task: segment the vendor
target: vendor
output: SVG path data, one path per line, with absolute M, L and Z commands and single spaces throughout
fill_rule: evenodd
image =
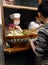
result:
M 20 22 L 20 18 L 21 14 L 19 13 L 14 13 L 10 15 L 10 17 L 13 21 L 13 25 L 14 23 L 16 25 L 16 29 L 20 30 L 21 32 L 22 30 L 20 26 L 19 27 Z
M 37 13 L 35 16 L 35 20 L 30 22 L 28 26 L 29 29 L 36 29 L 42 26 L 42 24 L 39 16 L 38 15 Z

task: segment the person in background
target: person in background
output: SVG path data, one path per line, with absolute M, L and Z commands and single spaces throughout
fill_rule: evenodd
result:
M 11 36 L 17 36 L 24 35 L 22 33 L 23 31 L 19 25 L 20 23 L 20 18 L 21 14 L 19 13 L 14 13 L 10 15 L 11 20 L 12 18 L 12 23 L 8 24 L 8 28 L 7 32 L 8 34 L 6 35 Z M 14 39 L 10 40 L 7 39 L 6 46 L 9 47 L 13 46 L 12 44 L 8 44 L 11 42 L 15 40 Z M 16 43 L 16 38 L 15 41 Z M 18 39 L 17 40 L 18 42 Z M 19 41 L 20 41 L 20 40 L 19 39 Z
M 36 61 L 34 65 L 48 65 L 48 0 L 44 0 L 44 3 L 43 1 L 40 5 L 39 3 L 38 9 L 38 13 L 39 11 L 41 21 L 45 24 L 44 25 L 43 27 L 39 29 L 38 34 L 38 38 L 37 36 L 36 42 L 35 40 L 33 44 L 33 41 L 30 39 L 29 41 L 33 51 L 35 53 L 36 57 Z
M 19 13 L 14 13 L 10 15 L 10 17 L 13 21 L 12 20 L 13 24 L 17 25 L 16 26 L 16 29 L 19 29 L 17 30 L 22 31 L 21 27 L 19 26 L 20 22 L 20 18 L 21 14 Z
M 28 29 L 35 29 L 40 27 L 41 25 L 42 27 L 42 24 L 40 20 L 40 18 L 36 12 L 35 19 L 35 20 L 30 22 L 28 26 Z
M 35 20 L 30 22 L 29 26 L 28 24 L 28 29 L 31 30 L 36 31 L 34 32 L 38 32 L 38 29 L 44 24 L 41 23 L 40 16 L 39 17 L 37 12 L 35 15 Z M 33 43 L 36 39 L 37 38 L 32 38 Z

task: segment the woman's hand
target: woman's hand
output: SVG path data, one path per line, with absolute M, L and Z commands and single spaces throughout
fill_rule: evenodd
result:
M 16 29 L 20 30 L 22 32 L 23 31 L 20 26 L 16 26 Z

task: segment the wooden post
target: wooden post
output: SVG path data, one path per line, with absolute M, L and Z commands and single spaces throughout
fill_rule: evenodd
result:
M 5 37 L 5 22 L 4 22 L 4 11 L 3 11 L 3 3 L 1 1 L 2 35 L 3 35 L 3 45 L 4 45 L 4 47 L 6 46 L 6 37 Z M 2 0 L 1 0 L 2 1 Z
M 2 13 L 2 2 L 1 1 L 3 0 L 0 0 L 0 65 L 4 65 L 4 51 L 3 40 L 2 28 L 2 15 L 1 17 Z

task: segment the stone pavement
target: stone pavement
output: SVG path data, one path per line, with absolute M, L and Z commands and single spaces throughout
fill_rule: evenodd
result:
M 4 65 L 4 55 L 3 48 L 3 44 L 2 33 L 2 26 L 0 24 L 0 65 Z

